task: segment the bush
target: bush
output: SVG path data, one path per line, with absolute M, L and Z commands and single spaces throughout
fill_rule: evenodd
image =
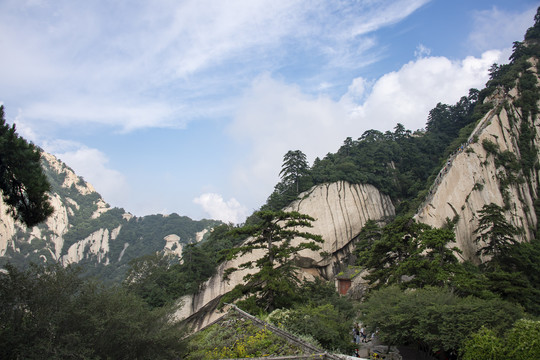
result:
M 341 316 L 331 303 L 323 305 L 311 305 L 301 306 L 282 312 L 278 312 L 273 316 L 274 312 L 269 316 L 269 320 L 278 325 L 293 333 L 307 335 L 312 337 L 326 349 L 331 350 L 339 349 L 344 352 L 349 352 L 350 342 L 350 328 L 352 324 Z
M 474 334 L 466 341 L 463 351 L 463 360 L 485 360 L 526 359 L 540 359 L 540 321 L 535 321 L 522 319 L 517 321 L 511 329 L 506 333 L 504 337 L 498 337 L 493 330 L 484 327 Z
M 459 350 L 465 340 L 484 326 L 492 329 L 500 334 L 523 315 L 521 309 L 514 304 L 495 298 L 486 300 L 470 296 L 463 298 L 456 295 L 452 290 L 443 288 L 427 288 L 404 292 L 395 287 L 390 287 L 372 293 L 362 307 L 362 311 L 365 315 L 362 321 L 372 329 L 376 328 L 380 330 L 380 340 L 389 345 L 421 344 L 434 352 L 441 350 L 449 353 Z
M 488 139 L 484 139 L 483 141 L 482 139 L 482 145 L 488 154 L 497 155 L 499 151 L 499 146 L 493 142 Z
M 185 359 L 192 360 L 204 360 L 230 358 L 241 358 L 252 357 L 273 356 L 296 355 L 302 353 L 301 349 L 289 344 L 286 340 L 275 335 L 271 331 L 266 328 L 259 328 L 253 324 L 240 318 L 228 318 L 226 321 L 215 324 L 199 332 L 190 338 L 188 344 L 188 353 Z

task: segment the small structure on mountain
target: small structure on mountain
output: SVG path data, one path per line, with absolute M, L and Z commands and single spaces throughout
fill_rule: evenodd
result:
M 336 287 L 340 295 L 347 295 L 350 289 L 353 285 L 353 281 L 356 277 L 362 273 L 361 268 L 354 266 L 349 266 L 343 271 L 342 271 L 335 276 Z

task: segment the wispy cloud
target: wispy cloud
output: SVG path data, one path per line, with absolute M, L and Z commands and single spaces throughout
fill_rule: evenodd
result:
M 468 43 L 470 47 L 482 51 L 484 51 L 495 48 L 501 49 L 510 47 L 514 41 L 521 41 L 527 28 L 533 24 L 531 22 L 534 17 L 537 9 L 538 4 L 537 4 L 522 12 L 515 11 L 513 12 L 503 11 L 494 6 L 488 10 L 478 11 L 473 14 L 474 28 L 469 37 Z
M 428 0 L 343 2 L 272 0 L 250 1 L 239 0 L 227 1 L 197 0 L 177 2 L 164 0 L 155 5 L 140 1 L 125 3 L 104 1 L 77 3 L 70 1 L 7 1 L 0 3 L 0 39 L 4 54 L 0 60 L 1 89 L 7 101 L 22 103 L 23 116 L 40 122 L 87 123 L 107 124 L 124 131 L 148 127 L 182 127 L 192 119 L 206 115 L 195 109 L 211 104 L 221 111 L 231 111 L 218 103 L 228 101 L 232 92 L 238 94 L 261 70 L 278 71 L 291 60 L 284 60 L 293 52 L 305 55 L 294 60 L 305 64 L 315 60 L 336 66 L 357 66 L 363 62 L 359 58 L 375 46 L 376 42 L 370 37 L 358 45 L 357 38 L 400 20 L 424 4 Z
M 414 53 L 414 55 L 416 58 L 420 58 L 425 57 L 430 55 L 431 51 L 431 49 L 427 48 L 425 45 L 421 44 L 419 44 L 416 49 Z

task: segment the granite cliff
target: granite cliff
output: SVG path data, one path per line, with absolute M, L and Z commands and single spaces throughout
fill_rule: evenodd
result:
M 106 278 L 119 280 L 131 259 L 159 251 L 163 251 L 179 255 L 184 244 L 200 242 L 211 228 L 221 222 L 212 220 L 195 221 L 189 218 L 175 214 L 136 217 L 121 209 L 110 207 L 90 183 L 85 181 L 64 163 L 49 153 L 42 152 L 42 165 L 51 185 L 50 201 L 55 212 L 42 224 L 29 229 L 6 214 L 6 207 L 0 200 L 0 261 L 18 264 L 56 262 L 66 265 L 72 263 L 90 265 L 86 269 L 92 269 L 91 273 Z
M 341 181 L 333 183 L 318 185 L 299 195 L 297 200 L 290 204 L 284 211 L 296 211 L 309 215 L 315 219 L 308 231 L 322 236 L 325 241 L 320 252 L 328 254 L 324 257 L 318 252 L 305 250 L 297 255 L 296 259 L 297 265 L 301 268 L 302 276 L 306 278 L 321 277 L 332 279 L 338 270 L 343 259 L 347 259 L 352 249 L 354 237 L 358 234 L 367 220 L 381 220 L 395 215 L 395 210 L 389 196 L 384 195 L 371 185 L 352 184 Z M 183 305 L 176 315 L 179 318 L 197 317 L 198 326 L 203 326 L 220 316 L 214 311 L 220 298 L 241 282 L 248 270 L 237 271 L 230 275 L 228 281 L 224 281 L 224 272 L 226 268 L 235 267 L 246 261 L 256 259 L 261 256 L 261 252 L 254 252 L 243 257 L 221 263 L 218 268 L 217 274 L 204 283 L 200 292 L 196 294 L 183 297 L 181 301 Z
M 467 142 L 461 146 L 459 150 L 450 157 L 436 179 L 425 201 L 416 215 L 417 220 L 435 227 L 442 227 L 448 219 L 455 220 L 456 245 L 463 251 L 463 259 L 479 261 L 474 254 L 480 245 L 474 243 L 474 231 L 478 226 L 478 212 L 485 205 L 495 203 L 505 209 L 505 215 L 510 223 L 522 230 L 519 240 L 528 241 L 535 236 L 537 221 L 534 203 L 538 196 L 538 166 L 528 169 L 522 166 L 511 168 L 507 162 L 501 160 L 501 156 L 508 156 L 517 164 L 523 164 L 523 143 L 537 155 L 540 144 L 539 119 L 538 114 L 523 112 L 519 100 L 522 95 L 520 89 L 516 86 L 509 90 L 499 87 L 494 94 L 484 101 L 493 103 L 493 108 L 479 122 Z M 534 80 L 538 85 L 537 58 L 529 59 L 530 66 L 526 71 L 535 76 Z

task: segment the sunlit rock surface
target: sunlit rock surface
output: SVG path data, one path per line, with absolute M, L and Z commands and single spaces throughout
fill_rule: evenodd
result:
M 305 250 L 300 253 L 298 259 L 305 277 L 310 277 L 322 275 L 329 278 L 334 275 L 333 264 L 339 261 L 342 255 L 349 252 L 351 240 L 357 235 L 368 220 L 378 220 L 395 215 L 395 209 L 389 197 L 380 193 L 376 188 L 370 185 L 357 185 L 341 181 L 336 183 L 318 185 L 306 192 L 299 195 L 299 199 L 291 204 L 285 211 L 295 211 L 309 215 L 314 218 L 313 227 L 305 230 L 322 236 L 324 240 L 321 251 L 317 252 Z M 216 275 L 207 281 L 200 292 L 192 296 L 186 296 L 181 299 L 183 306 L 176 314 L 177 318 L 187 318 L 203 309 L 198 326 L 203 326 L 219 316 L 213 309 L 221 297 L 243 281 L 243 277 L 251 270 L 240 270 L 230 274 L 230 281 L 224 281 L 223 276 L 225 269 L 239 265 L 248 261 L 255 260 L 262 256 L 262 252 L 255 252 L 233 260 L 222 263 L 219 267 Z M 327 252 L 328 256 L 322 257 L 319 252 Z

